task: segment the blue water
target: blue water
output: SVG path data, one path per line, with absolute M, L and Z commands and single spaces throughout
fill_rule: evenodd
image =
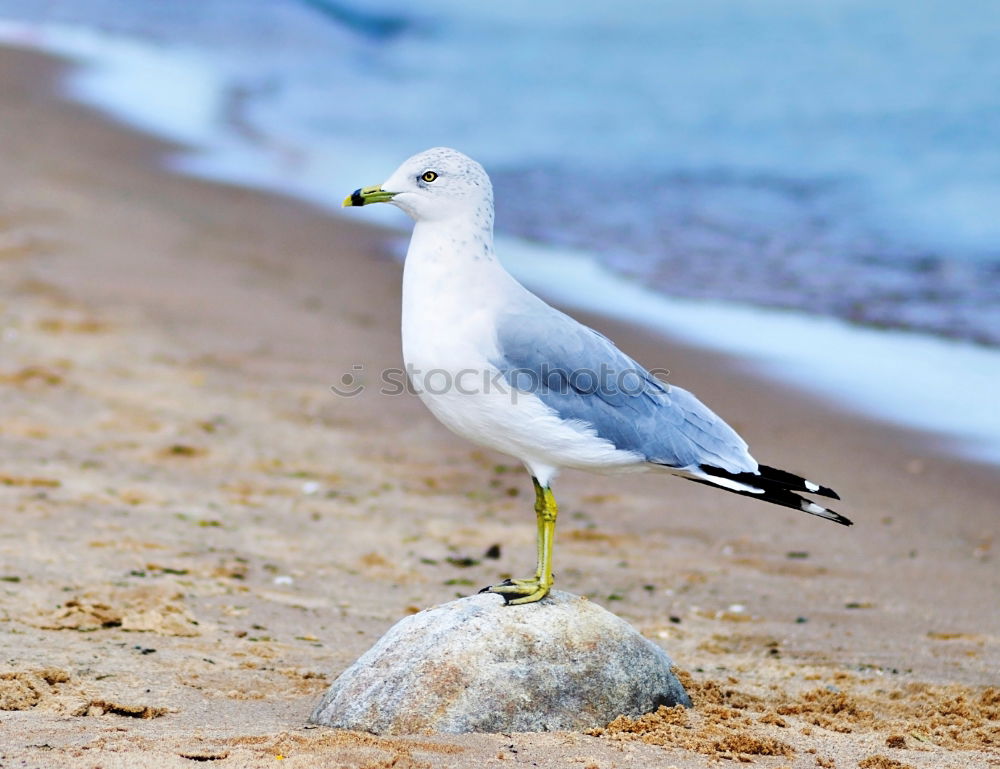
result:
M 826 0 L 820 4 L 786 0 L 669 2 L 471 3 L 464 0 L 349 2 L 330 0 L 175 0 L 170 3 L 134 0 L 0 0 L 0 17 L 36 23 L 42 37 L 76 36 L 75 46 L 129 59 L 130 82 L 116 84 L 121 113 L 212 151 L 176 162 L 184 170 L 274 186 L 334 204 L 351 188 L 381 180 L 403 158 L 430 145 L 451 144 L 482 160 L 495 179 L 500 232 L 595 253 L 606 265 L 670 295 L 727 299 L 797 309 L 875 325 L 911 328 L 1000 346 L 1000 4 L 990 2 Z M 143 46 L 146 59 L 121 50 Z
M 498 225 L 522 279 L 566 304 L 604 310 L 766 362 L 775 373 L 854 404 L 874 415 L 960 438 L 968 455 L 1000 462 L 1000 428 L 992 394 L 999 377 L 1000 318 L 1000 6 L 994 2 L 826 0 L 819 2 L 713 0 L 575 3 L 361 0 L 0 0 L 0 40 L 61 52 L 81 62 L 66 85 L 69 95 L 98 105 L 131 124 L 188 145 L 167 161 L 176 170 L 280 190 L 335 207 L 354 187 L 381 182 L 408 154 L 440 144 L 455 146 L 482 161 L 495 181 Z M 837 320 L 957 338 L 951 346 L 914 336 L 857 333 Z M 364 217 L 406 224 L 391 207 L 373 207 Z M 754 312 L 752 306 L 791 309 L 818 316 L 807 322 L 795 313 Z M 575 270 L 564 256 L 573 250 L 581 261 Z M 710 300 L 703 305 L 663 297 Z

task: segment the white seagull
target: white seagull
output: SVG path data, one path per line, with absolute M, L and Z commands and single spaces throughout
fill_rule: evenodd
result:
M 840 499 L 833 490 L 788 472 L 756 463 L 743 438 L 687 390 L 661 382 L 602 335 L 545 303 L 515 280 L 495 257 L 493 238 L 494 208 L 491 181 L 481 165 L 455 149 L 434 148 L 410 157 L 381 185 L 358 189 L 344 200 L 344 207 L 386 202 L 399 207 L 415 221 L 405 261 L 402 302 L 402 348 L 407 370 L 422 401 L 445 426 L 466 439 L 520 459 L 534 480 L 538 534 L 536 574 L 531 578 L 507 580 L 483 590 L 499 594 L 510 604 L 530 603 L 546 597 L 552 585 L 552 551 L 557 509 L 550 485 L 562 467 L 606 473 L 656 470 L 849 525 L 848 519 L 795 493 L 804 492 Z

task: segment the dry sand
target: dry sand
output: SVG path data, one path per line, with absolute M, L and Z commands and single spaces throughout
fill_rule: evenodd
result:
M 380 395 L 374 386 L 353 399 L 337 398 L 327 389 L 358 363 L 371 384 L 383 368 L 399 366 L 398 317 L 399 266 L 386 256 L 385 235 L 279 197 L 175 177 L 157 169 L 157 160 L 176 149 L 136 135 L 54 95 L 64 65 L 36 54 L 1 51 L 0 67 L 0 766 L 37 767 L 271 767 L 577 766 L 581 767 L 711 766 L 726 758 L 771 767 L 947 767 L 1000 765 L 1000 570 L 997 558 L 998 471 L 953 460 L 927 436 L 864 421 L 760 379 L 738 362 L 598 319 L 589 319 L 639 359 L 672 370 L 672 380 L 694 390 L 749 438 L 758 458 L 808 474 L 842 492 L 839 509 L 858 523 L 852 530 L 668 478 L 603 478 L 566 472 L 556 490 L 563 505 L 556 560 L 559 588 L 591 596 L 666 646 L 687 677 L 697 708 L 613 724 L 601 734 L 482 735 L 391 739 L 305 727 L 305 719 L 328 682 L 401 616 L 532 567 L 534 534 L 528 477 L 506 458 L 476 449 L 445 432 L 414 397 Z

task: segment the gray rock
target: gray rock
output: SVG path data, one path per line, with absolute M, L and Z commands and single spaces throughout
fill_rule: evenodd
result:
M 690 704 L 688 696 L 671 670 L 672 662 L 665 652 L 621 619 L 588 600 L 563 592 L 554 592 L 538 603 L 507 607 L 500 596 L 489 594 L 474 595 L 429 609 L 401 620 L 333 683 L 309 719 L 314 724 L 386 734 L 493 732 L 580 730 L 604 726 L 619 715 L 638 716 L 663 705 Z

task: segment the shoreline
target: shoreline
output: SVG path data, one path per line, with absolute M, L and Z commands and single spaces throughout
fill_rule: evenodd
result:
M 348 763 L 407 754 L 437 767 L 492 762 L 512 739 L 540 766 L 562 766 L 582 754 L 603 768 L 624 760 L 710 766 L 714 758 L 671 746 L 577 735 L 470 736 L 432 739 L 433 748 L 301 729 L 324 685 L 405 612 L 449 599 L 528 563 L 533 533 L 522 472 L 446 433 L 414 397 L 333 399 L 326 386 L 360 360 L 373 371 L 398 365 L 399 265 L 384 254 L 385 233 L 275 195 L 172 175 L 155 166 L 169 145 L 115 125 L 92 109 L 58 100 L 53 87 L 65 66 L 42 54 L 0 50 L 0 101 L 5 107 L 3 173 L 14 181 L 0 197 L 4 263 L 12 277 L 0 298 L 7 349 L 1 373 L 12 418 L 3 429 L 3 521 L 0 651 L 14 670 L 57 667 L 68 680 L 36 685 L 38 702 L 1 714 L 7 756 L 63 767 L 97 755 L 106 766 L 180 766 L 195 743 L 250 766 L 272 765 L 277 752 L 306 767 L 322 749 Z M 729 358 L 610 321 L 585 317 L 642 362 L 668 361 L 678 383 L 694 391 L 748 438 L 757 458 L 807 473 L 838 488 L 857 526 L 846 534 L 807 518 L 654 476 L 612 480 L 566 472 L 560 483 L 566 522 L 559 534 L 560 588 L 590 595 L 665 645 L 701 688 L 718 683 L 762 703 L 758 715 L 799 706 L 790 728 L 754 721 L 738 729 L 785 740 L 793 753 L 772 765 L 815 766 L 815 753 L 849 761 L 883 753 L 920 767 L 992 758 L 986 745 L 911 744 L 910 749 L 885 748 L 895 716 L 837 731 L 812 723 L 801 693 L 831 685 L 868 708 L 879 707 L 878 692 L 918 685 L 932 702 L 998 685 L 1000 619 L 983 611 L 1000 587 L 994 562 L 996 470 L 935 455 L 924 436 L 841 414 L 833 407 L 755 377 Z M 477 556 L 497 541 L 504 544 L 502 558 L 457 568 L 448 557 Z M 98 702 L 166 710 L 153 719 L 126 719 Z M 85 630 L 106 611 L 119 623 Z

